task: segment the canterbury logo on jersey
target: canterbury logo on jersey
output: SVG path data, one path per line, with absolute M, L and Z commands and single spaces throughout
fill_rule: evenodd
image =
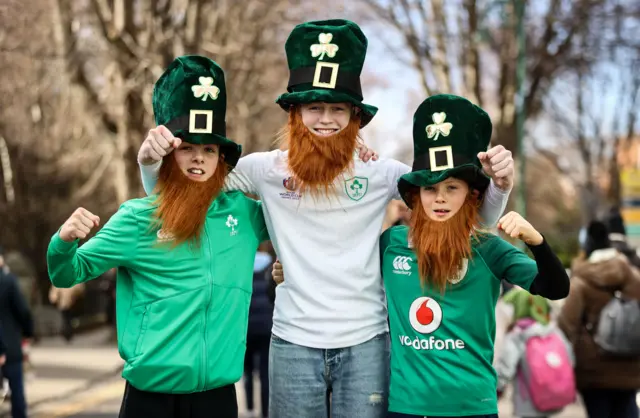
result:
M 406 275 L 411 276 L 411 264 L 413 261 L 411 257 L 407 256 L 398 256 L 394 258 L 393 263 L 394 270 L 392 271 L 396 274 Z

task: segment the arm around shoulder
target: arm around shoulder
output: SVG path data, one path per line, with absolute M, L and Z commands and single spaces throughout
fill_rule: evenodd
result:
M 238 190 L 245 193 L 256 194 L 260 194 L 260 185 L 264 177 L 270 166 L 274 164 L 278 150 L 270 152 L 260 152 L 252 153 L 240 158 L 236 166 L 228 175 L 225 181 L 224 187 L 226 191 Z
M 147 195 L 151 195 L 158 181 L 160 168 L 162 164 L 162 161 L 159 161 L 154 164 L 150 165 L 144 165 L 139 162 L 140 172 L 144 190 Z
M 270 239 L 269 233 L 267 228 L 263 210 L 262 209 L 262 202 L 251 199 L 252 200 L 251 205 L 253 212 L 251 216 L 253 221 L 254 230 L 259 242 L 266 241 Z
M 404 175 L 411 172 L 411 167 L 396 160 L 390 159 L 380 159 L 376 164 L 383 170 L 389 189 L 389 199 L 391 200 L 395 199 L 397 200 L 401 199 L 397 186 L 399 179 Z
M 487 228 L 491 228 L 495 226 L 505 210 L 510 194 L 510 190 L 505 191 L 497 187 L 492 179 L 485 193 L 480 210 L 481 225 Z

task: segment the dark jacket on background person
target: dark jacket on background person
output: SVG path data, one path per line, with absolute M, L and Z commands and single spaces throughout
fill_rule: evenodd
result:
M 617 234 L 610 234 L 609 239 L 610 237 L 611 246 L 616 249 L 627 257 L 633 266 L 640 269 L 640 258 L 637 253 L 636 249 L 630 246 L 624 236 Z
M 623 297 L 640 300 L 640 273 L 631 264 L 628 259 L 614 248 L 604 248 L 593 251 L 587 260 L 576 261 L 572 267 L 572 276 L 570 293 L 564 304 L 558 319 L 559 326 L 573 345 L 576 359 L 576 382 L 578 389 L 640 389 L 640 358 L 622 358 L 609 356 L 601 351 L 595 343 L 591 331 L 587 330 L 588 323 L 597 327 L 599 316 L 603 308 L 612 299 L 614 291 L 620 291 Z
M 253 279 L 253 292 L 250 305 L 249 313 L 248 336 L 269 336 L 271 333 L 273 312 L 274 308 L 273 304 L 273 300 L 269 294 L 272 281 L 272 271 L 273 259 L 268 253 L 258 252 L 255 259 Z
M 17 279 L 14 275 L 0 268 L 0 323 L 2 327 L 4 343 L 6 347 L 6 363 L 22 362 L 23 358 L 22 348 L 21 346 L 23 338 L 33 338 L 33 322 L 32 317 L 25 299 L 19 289 Z
M 616 207 L 612 207 L 605 221 L 608 232 L 608 238 L 611 246 L 624 254 L 635 267 L 640 268 L 640 258 L 637 253 L 636 249 L 629 245 L 626 234 L 626 230 L 623 218 L 618 208 Z
M 6 354 L 6 346 L 4 342 L 4 338 L 2 330 L 2 328 L 0 325 L 0 356 L 2 356 Z

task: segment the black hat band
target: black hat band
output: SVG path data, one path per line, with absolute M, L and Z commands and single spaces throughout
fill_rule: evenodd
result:
M 472 164 L 476 160 L 465 155 L 455 154 L 452 151 L 452 147 L 450 146 L 435 147 L 429 148 L 428 153 L 422 155 L 414 160 L 412 170 L 413 172 L 423 170 L 428 170 L 435 172 L 452 169 L 465 164 Z
M 330 89 L 340 88 L 347 91 L 356 96 L 359 101 L 363 100 L 360 78 L 358 74 L 339 70 L 339 64 L 318 61 L 315 67 L 305 67 L 291 70 L 287 90 L 289 93 L 293 92 L 293 87 L 302 84 L 311 84 L 315 87 Z
M 214 110 L 204 110 L 192 109 L 189 114 L 180 116 L 166 123 L 165 126 L 174 134 L 179 130 L 183 130 L 189 133 L 196 134 L 216 134 L 222 136 L 226 136 L 226 121 L 216 121 L 213 114 Z

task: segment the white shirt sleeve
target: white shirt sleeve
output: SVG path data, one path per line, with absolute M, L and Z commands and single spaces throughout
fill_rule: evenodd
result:
M 269 152 L 258 152 L 252 153 L 240 158 L 236 166 L 226 178 L 224 186 L 225 191 L 239 190 L 245 193 L 261 195 L 261 186 L 265 179 L 267 173 L 275 163 L 278 157 L 278 150 Z
M 152 194 L 158 179 L 159 175 L 159 171 L 163 161 L 158 161 L 157 163 L 150 165 L 143 165 L 139 163 L 138 164 L 140 168 L 141 176 L 144 190 L 147 195 Z
M 481 225 L 487 228 L 493 228 L 495 226 L 505 210 L 511 190 L 507 191 L 500 190 L 494 183 L 492 179 L 485 194 L 482 205 L 480 209 Z
M 259 194 L 259 189 L 260 179 L 263 178 L 269 162 L 271 153 L 261 152 L 250 154 L 244 157 L 240 158 L 235 168 L 229 174 L 225 180 L 224 187 L 225 191 L 239 190 L 246 193 Z M 151 195 L 157 182 L 162 161 L 147 166 L 139 164 L 142 179 L 143 187 L 147 195 Z
M 385 163 L 382 165 L 386 171 L 386 176 L 389 186 L 389 200 L 400 200 L 401 198 L 398 189 L 397 184 L 400 177 L 410 172 L 412 167 L 395 160 L 390 159 L 388 160 L 380 160 Z
M 259 154 L 265 154 L 263 153 L 253 153 L 239 159 L 239 160 L 236 166 L 225 179 L 224 190 L 227 191 L 239 190 L 245 193 L 255 194 L 259 194 L 258 188 L 256 186 L 254 181 L 257 177 L 260 167 L 257 166 L 261 163 Z

